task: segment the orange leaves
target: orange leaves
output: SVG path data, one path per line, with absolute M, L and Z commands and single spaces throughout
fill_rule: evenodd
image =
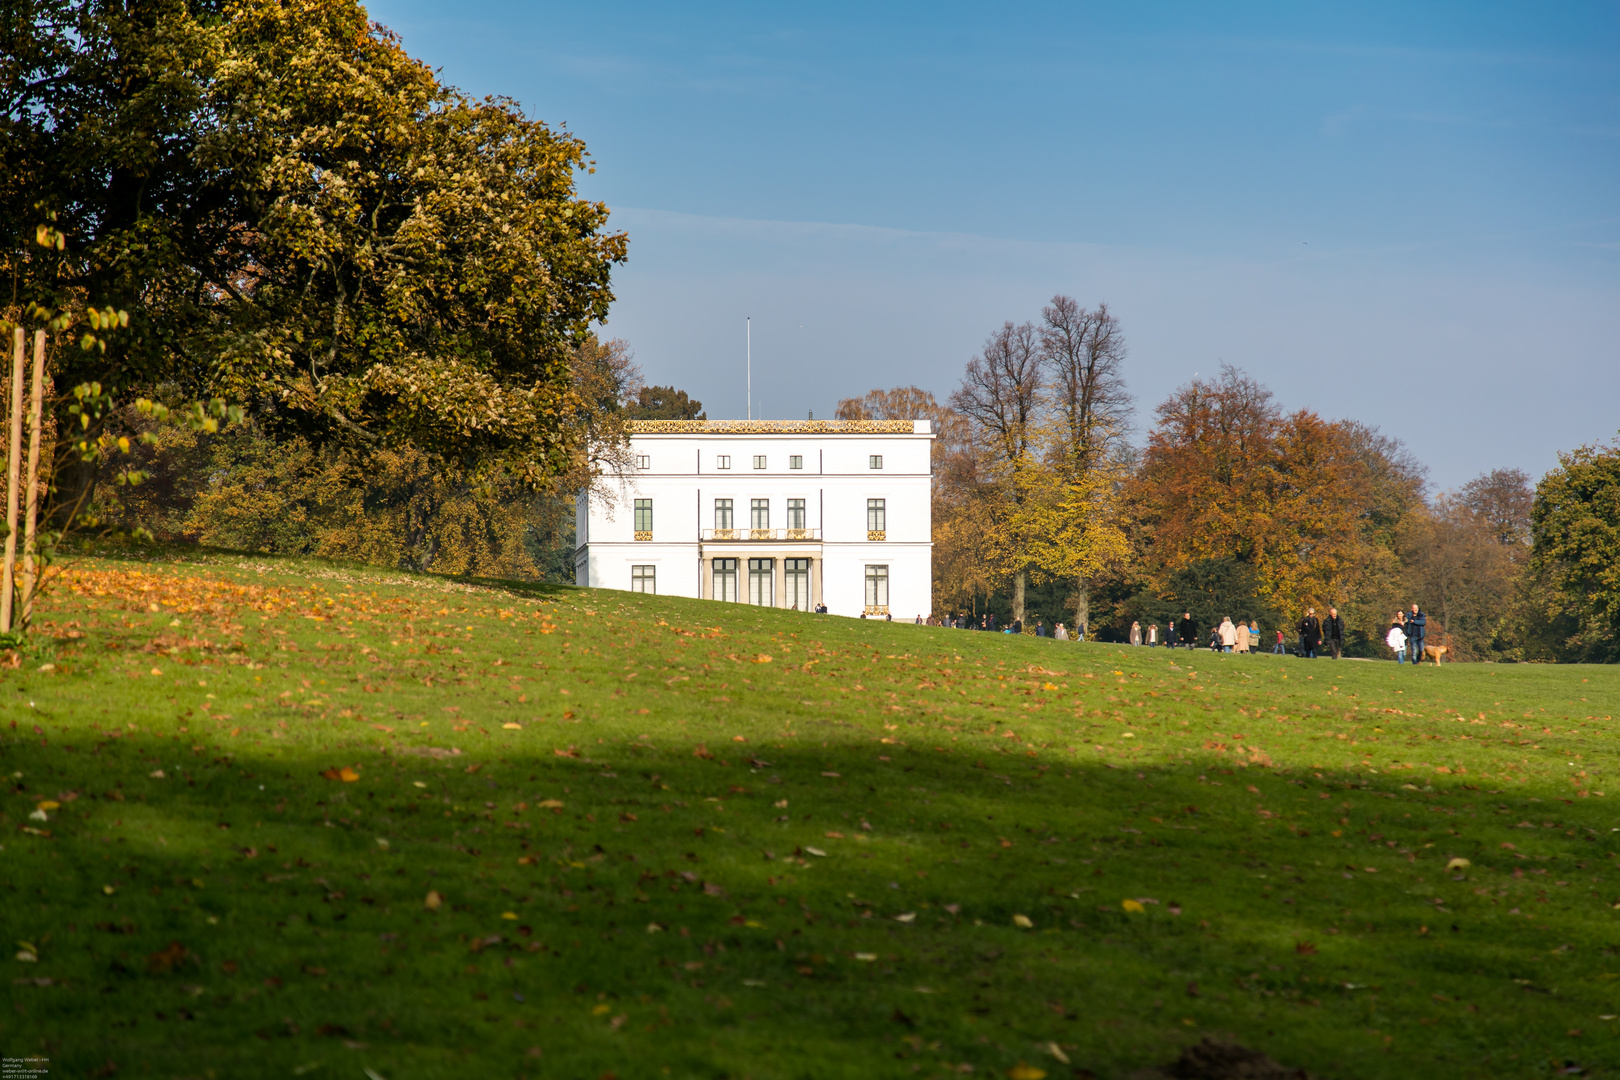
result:
M 360 778 L 360 774 L 354 769 L 348 766 L 328 768 L 318 775 L 330 780 L 345 782 L 357 782 Z

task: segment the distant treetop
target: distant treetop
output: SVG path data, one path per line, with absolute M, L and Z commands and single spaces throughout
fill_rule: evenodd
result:
M 707 420 L 701 401 L 690 399 L 685 391 L 680 391 L 671 386 L 641 387 L 638 400 L 627 409 L 628 418 L 639 420 Z

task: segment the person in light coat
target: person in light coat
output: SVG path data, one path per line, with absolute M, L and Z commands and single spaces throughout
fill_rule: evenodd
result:
M 1236 637 L 1235 652 L 1240 653 L 1248 653 L 1250 649 L 1250 635 L 1248 625 L 1240 620 L 1236 625 Z
M 1055 626 L 1054 636 L 1056 640 L 1065 641 L 1069 640 L 1069 636 L 1064 624 L 1060 623 Z
M 1402 612 L 1397 612 L 1396 617 L 1386 635 L 1386 643 L 1395 653 L 1398 665 L 1404 663 L 1406 659 L 1407 636 L 1404 625 L 1404 616 Z
M 1129 634 L 1129 643 L 1133 647 L 1142 645 L 1143 641 L 1142 631 L 1139 622 L 1133 621 Z
M 1158 628 L 1156 623 L 1149 626 L 1147 634 L 1147 645 L 1150 647 L 1157 647 L 1158 643 Z
M 1237 640 L 1237 635 L 1235 627 L 1229 616 L 1223 618 L 1218 630 L 1223 653 L 1231 653 Z

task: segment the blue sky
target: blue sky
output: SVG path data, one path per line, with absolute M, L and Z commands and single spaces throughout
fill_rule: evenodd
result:
M 1126 325 L 1141 425 L 1175 385 L 1230 361 L 1272 386 L 1283 404 L 1366 421 L 1407 442 L 1446 489 L 1494 466 L 1546 471 L 1559 449 L 1614 437 L 1620 413 L 1620 4 L 896 4 L 744 5 L 386 1 L 369 9 L 449 81 L 474 94 L 502 94 L 586 139 L 599 165 L 583 190 L 607 202 L 632 242 L 607 333 L 630 340 L 650 382 L 673 383 L 703 400 L 712 418 L 744 415 L 743 318 L 753 316 L 755 415 L 829 416 L 838 397 L 909 382 L 948 395 L 967 360 L 1002 320 L 1033 318 L 1054 292 L 1110 304 Z

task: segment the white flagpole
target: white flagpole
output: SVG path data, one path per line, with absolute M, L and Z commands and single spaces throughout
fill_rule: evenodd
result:
M 745 329 L 747 345 L 747 395 L 748 399 L 747 416 L 751 422 L 752 397 L 751 392 L 751 317 L 745 317 Z

